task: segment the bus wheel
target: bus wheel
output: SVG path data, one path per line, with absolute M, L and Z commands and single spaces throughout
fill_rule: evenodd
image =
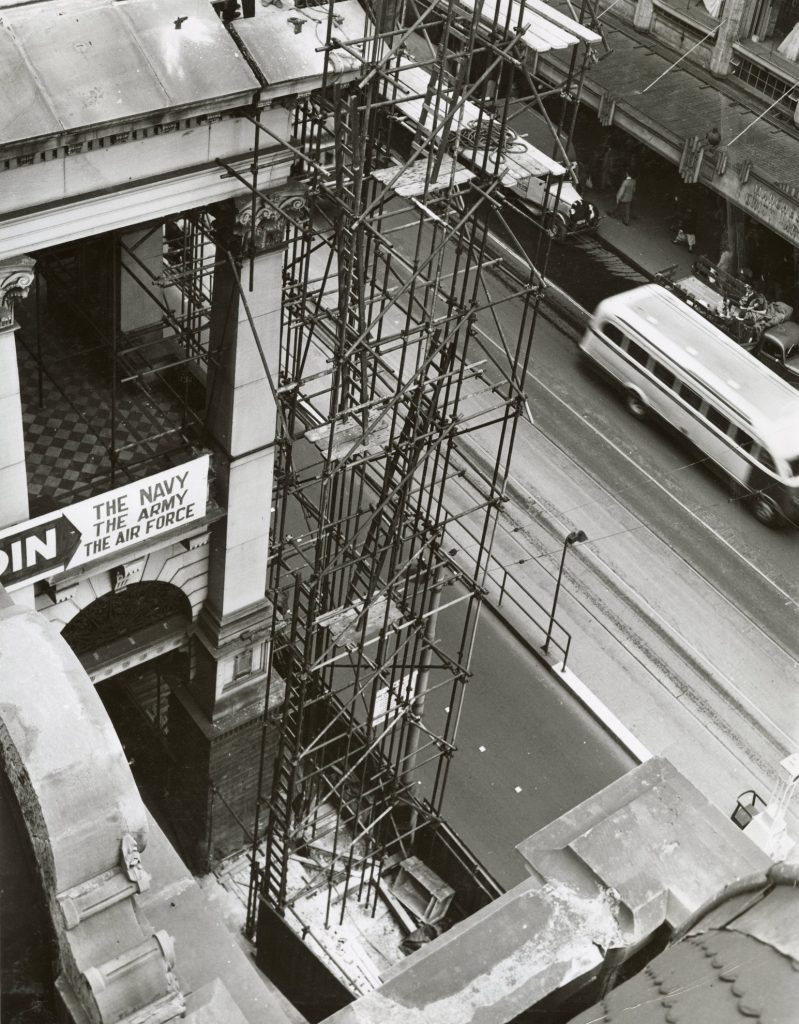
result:
M 638 393 L 629 389 L 626 393 L 625 399 L 628 410 L 635 418 L 640 420 L 645 418 L 648 410 L 646 404 Z
M 780 517 L 779 510 L 775 502 L 767 496 L 761 493 L 757 493 L 752 496 L 750 505 L 753 516 L 761 523 L 770 527 L 776 527 L 779 523 Z

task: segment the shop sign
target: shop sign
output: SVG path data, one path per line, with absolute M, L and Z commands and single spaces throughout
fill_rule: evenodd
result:
M 772 188 L 759 182 L 750 180 L 749 186 L 743 197 L 746 210 L 795 244 L 799 244 L 799 204 L 794 200 L 780 194 Z
M 207 507 L 209 456 L 205 455 L 195 460 L 83 501 L 0 532 L 0 582 L 8 590 L 111 556 L 132 546 L 152 539 L 203 518 Z

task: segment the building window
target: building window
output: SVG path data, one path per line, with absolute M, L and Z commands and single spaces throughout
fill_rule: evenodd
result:
M 752 44 L 760 51 L 767 53 L 780 60 L 795 63 L 799 62 L 799 0 L 758 0 L 754 6 L 751 21 L 744 36 L 748 44 Z
M 234 663 L 234 679 L 238 679 L 250 674 L 252 670 L 253 658 L 253 650 L 249 648 L 240 652 L 235 656 Z
M 656 4 L 659 19 L 673 32 L 681 32 L 680 47 L 685 49 L 701 41 L 712 44 L 715 37 L 708 37 L 702 41 L 701 36 L 705 34 L 702 30 L 711 30 L 720 23 L 722 0 L 659 0 Z

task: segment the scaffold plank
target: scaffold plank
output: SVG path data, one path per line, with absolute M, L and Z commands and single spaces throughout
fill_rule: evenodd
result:
M 356 420 L 342 421 L 332 424 L 328 424 L 306 431 L 305 438 L 315 446 L 323 456 L 329 457 L 331 461 L 338 461 L 348 455 L 375 454 L 384 451 L 391 432 L 391 416 L 387 415 L 379 420 L 374 419 L 365 427 Z
M 352 606 L 337 608 L 316 618 L 315 626 L 328 628 L 336 647 L 342 647 L 360 642 L 363 636 L 368 639 L 380 633 L 386 625 L 392 625 L 402 619 L 402 613 L 398 606 L 393 603 L 389 604 L 388 598 L 384 595 L 374 600 L 366 609 L 366 626 L 360 619 L 363 613 L 364 605 L 363 601 L 356 601 Z
M 501 133 L 501 124 L 473 102 L 456 97 L 451 89 L 444 83 L 437 85 L 428 71 L 404 65 L 396 73 L 396 84 L 389 81 L 385 85 L 387 95 L 396 97 L 396 105 L 416 128 L 430 137 L 441 127 L 447 138 L 455 137 L 458 154 L 474 166 L 485 167 L 490 174 L 496 165 L 496 149 L 491 144 Z M 530 177 L 563 176 L 568 172 L 564 165 L 552 159 L 514 132 L 506 130 L 504 148 L 498 167 L 499 176 L 506 187 L 522 187 Z M 451 119 L 444 129 L 444 124 L 451 114 Z
M 430 192 L 460 185 L 474 177 L 474 173 L 467 168 L 455 164 L 451 157 L 444 156 L 435 178 L 427 179 L 430 173 L 429 160 L 420 160 L 402 169 L 396 164 L 373 172 L 372 177 L 380 181 L 399 195 L 406 198 L 420 196 Z
M 473 13 L 479 12 L 480 21 L 485 30 L 492 33 L 501 32 L 506 25 L 512 32 L 518 25 L 523 28 L 522 40 L 529 49 L 536 52 L 544 52 L 555 49 L 567 49 L 580 41 L 600 43 L 601 37 L 580 25 L 577 21 L 562 16 L 558 18 L 551 17 L 548 6 L 542 3 L 532 4 L 525 0 L 480 0 L 479 4 L 472 0 L 460 0 L 461 6 Z

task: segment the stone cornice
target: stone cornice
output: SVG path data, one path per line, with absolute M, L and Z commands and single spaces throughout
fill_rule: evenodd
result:
M 50 205 L 3 218 L 0 222 L 0 260 L 24 251 L 30 251 L 167 216 L 181 210 L 201 206 L 246 194 L 246 186 L 215 163 L 188 171 L 166 175 L 154 180 L 78 198 L 68 203 Z M 291 161 L 285 152 L 276 147 L 259 161 L 259 181 L 263 187 L 269 188 L 286 181 L 291 167 Z M 248 155 L 230 160 L 230 164 L 246 176 L 251 167 L 252 157 Z

